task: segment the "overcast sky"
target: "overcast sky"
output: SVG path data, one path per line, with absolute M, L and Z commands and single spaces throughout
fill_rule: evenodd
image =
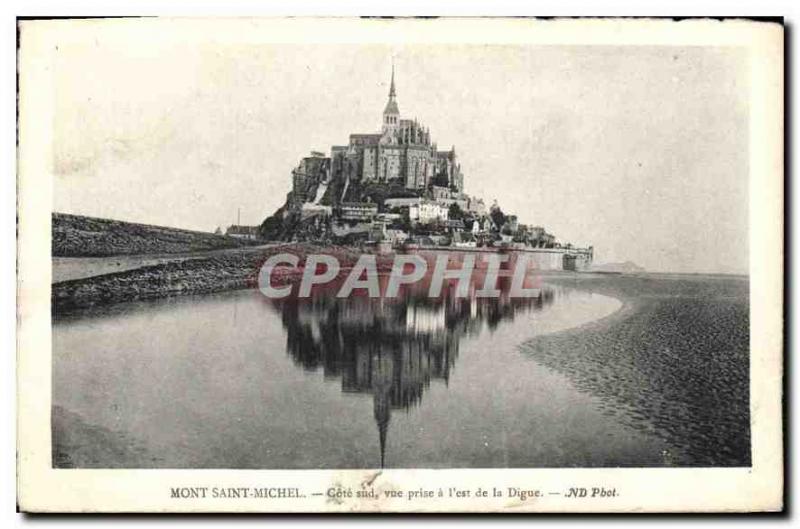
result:
M 465 176 L 465 190 L 520 216 L 521 221 L 544 226 L 562 241 L 594 245 L 598 262 L 631 260 L 653 271 L 746 273 L 747 269 L 748 96 L 746 54 L 734 48 L 670 47 L 595 47 L 275 45 L 251 47 L 142 45 L 119 47 L 97 42 L 59 46 L 55 63 L 55 210 L 208 231 L 234 223 L 240 206 L 243 224 L 258 224 L 282 204 L 291 185 L 290 171 L 309 150 L 329 151 L 331 145 L 346 145 L 350 133 L 378 132 L 387 95 L 392 56 L 395 60 L 398 103 L 402 117 L 417 118 L 428 127 L 441 150 L 455 145 Z

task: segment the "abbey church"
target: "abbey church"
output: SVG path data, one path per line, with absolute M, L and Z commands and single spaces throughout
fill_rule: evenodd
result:
M 334 178 L 340 176 L 361 181 L 398 182 L 410 189 L 425 189 L 430 185 L 446 187 L 455 192 L 461 192 L 463 188 L 463 179 L 454 149 L 440 152 L 431 140 L 430 131 L 415 120 L 401 119 L 396 93 L 393 68 L 387 104 L 383 112 L 381 132 L 369 134 L 351 134 L 348 146 L 333 146 L 331 152 L 331 167 Z

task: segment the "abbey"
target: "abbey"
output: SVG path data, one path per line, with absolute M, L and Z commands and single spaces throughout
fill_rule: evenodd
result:
M 382 113 L 379 131 L 365 134 L 351 134 L 347 145 L 333 145 L 329 153 L 311 150 L 292 171 L 292 187 L 283 206 L 264 220 L 258 230 L 261 239 L 296 241 L 328 241 L 346 245 L 375 245 L 382 251 L 419 247 L 486 248 L 499 247 L 539 250 L 539 268 L 578 269 L 587 267 L 593 258 L 593 248 L 573 248 L 571 244 L 562 245 L 544 227 L 522 224 L 516 215 L 503 213 L 496 199 L 488 209 L 482 199 L 464 192 L 464 176 L 454 148 L 439 151 L 428 128 L 416 120 L 401 118 L 395 82 L 395 70 L 392 66 L 388 98 Z
M 368 134 L 351 134 L 348 146 L 333 146 L 331 150 L 331 176 L 363 182 L 373 181 L 402 183 L 408 189 L 427 189 L 430 184 L 459 194 L 463 189 L 463 176 L 456 158 L 455 148 L 440 152 L 431 138 L 430 131 L 417 121 L 401 118 L 397 101 L 393 67 L 388 100 L 383 112 L 381 132 Z

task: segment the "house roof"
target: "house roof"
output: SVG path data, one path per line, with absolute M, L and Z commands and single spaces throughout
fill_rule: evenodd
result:
M 377 208 L 377 204 L 370 202 L 341 202 L 340 205 L 342 207 L 358 207 L 365 208 L 363 207 L 372 208 Z
M 227 234 L 235 233 L 240 234 L 250 234 L 257 233 L 258 229 L 258 226 L 233 225 L 232 225 L 227 228 L 226 233 Z
M 350 142 L 351 146 L 354 142 L 359 142 L 368 145 L 378 145 L 382 137 L 382 134 L 350 134 Z

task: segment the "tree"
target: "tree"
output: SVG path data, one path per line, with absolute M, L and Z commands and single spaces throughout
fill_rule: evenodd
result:
M 504 225 L 506 221 L 506 217 L 500 208 L 496 204 L 492 206 L 490 212 L 490 216 L 495 226 L 499 229 Z
M 454 202 L 450 206 L 448 212 L 448 218 L 452 220 L 464 220 L 464 212 L 458 204 Z
M 270 240 L 276 239 L 280 239 L 284 232 L 285 219 L 283 214 L 285 210 L 283 206 L 274 213 L 274 214 L 263 221 L 258 230 L 259 238 Z
M 409 208 L 403 208 L 401 212 L 401 218 L 396 220 L 391 224 L 392 228 L 401 230 L 407 233 L 411 233 L 412 225 L 409 214 Z

